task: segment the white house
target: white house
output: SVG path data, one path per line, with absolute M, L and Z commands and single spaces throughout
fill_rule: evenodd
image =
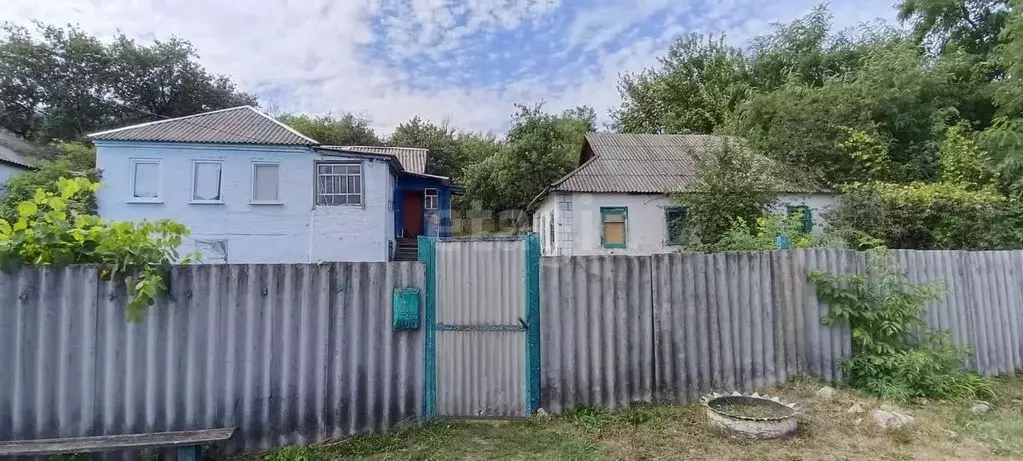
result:
M 668 224 L 684 221 L 686 207 L 668 196 L 671 191 L 682 190 L 695 179 L 695 155 L 721 145 L 720 137 L 709 135 L 673 135 L 590 133 L 586 137 L 580 156 L 579 167 L 549 187 L 532 202 L 533 230 L 540 234 L 543 255 L 591 255 L 614 254 L 644 255 L 677 251 L 685 233 L 680 226 Z M 834 205 L 835 197 L 828 193 L 801 192 L 780 196 L 777 206 L 780 210 L 798 208 L 813 220 L 807 222 L 807 227 L 823 225 L 822 213 Z
M 442 236 L 442 226 L 422 223 L 444 223 L 452 189 L 446 178 L 425 175 L 426 150 L 324 146 L 251 107 L 244 106 L 106 131 L 89 135 L 97 147 L 97 168 L 101 170 L 102 182 L 97 198 L 99 215 L 107 219 L 138 221 L 168 218 L 186 225 L 192 233 L 179 252 L 199 251 L 204 262 L 259 263 L 287 263 L 333 261 L 388 261 L 398 254 L 397 248 L 404 240 L 414 246 L 405 256 L 415 257 L 415 237 L 420 234 Z

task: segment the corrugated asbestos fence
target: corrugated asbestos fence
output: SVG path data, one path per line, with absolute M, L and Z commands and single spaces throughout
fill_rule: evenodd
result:
M 201 265 L 173 269 L 170 298 L 150 308 L 141 324 L 126 323 L 124 285 L 100 281 L 97 267 L 26 270 L 0 277 L 0 440 L 148 432 L 217 427 L 239 427 L 228 451 L 268 449 L 281 444 L 306 443 L 359 432 L 382 430 L 404 420 L 416 419 L 421 411 L 423 390 L 422 331 L 393 333 L 389 319 L 393 287 L 423 287 L 423 271 L 420 263 L 349 263 L 314 265 Z
M 852 352 L 849 329 L 821 326 L 820 315 L 826 311 L 805 275 L 816 268 L 833 273 L 862 272 L 866 266 L 865 253 L 842 250 L 821 249 L 750 253 L 567 257 L 544 258 L 541 272 L 543 407 L 556 412 L 579 405 L 619 408 L 636 401 L 691 402 L 710 390 L 747 390 L 784 381 L 795 375 L 811 375 L 830 380 L 842 380 L 840 361 Z M 929 308 L 928 321 L 932 327 L 951 330 L 956 341 L 974 346 L 977 370 L 988 375 L 1023 369 L 1023 252 L 893 251 L 913 282 L 938 281 L 946 285 L 947 295 Z
M 382 430 L 424 414 L 424 331 L 392 332 L 390 321 L 392 288 L 427 286 L 421 263 L 358 263 L 313 265 L 218 265 L 175 268 L 171 281 L 171 296 L 150 308 L 141 324 L 126 323 L 124 286 L 99 280 L 98 268 L 26 269 L 0 278 L 0 440 L 142 432 L 235 426 L 241 430 L 227 450 L 261 450 L 284 444 L 311 442 L 361 432 Z M 688 402 L 711 390 L 751 389 L 806 374 L 833 380 L 843 379 L 838 364 L 852 349 L 848 330 L 820 325 L 821 306 L 805 275 L 814 268 L 841 274 L 866 269 L 865 254 L 841 250 L 798 250 L 759 253 L 691 254 L 543 258 L 541 265 L 542 407 L 556 412 L 582 404 L 613 408 L 639 401 Z M 975 346 L 975 368 L 988 375 L 1023 368 L 1023 252 L 895 251 L 895 258 L 906 266 L 912 282 L 942 281 L 949 292 L 928 311 L 930 325 L 951 330 L 956 341 Z M 448 297 L 457 296 L 457 287 L 480 283 L 479 264 L 454 264 Z M 508 323 L 512 317 L 488 320 L 482 323 Z

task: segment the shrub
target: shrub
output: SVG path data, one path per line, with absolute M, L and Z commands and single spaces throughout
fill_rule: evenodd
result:
M 152 222 L 108 222 L 95 215 L 83 214 L 69 207 L 73 198 L 96 190 L 99 185 L 84 178 L 67 179 L 61 177 L 56 183 L 56 193 L 37 188 L 32 199 L 21 202 L 17 207 L 18 218 L 13 222 L 0 218 L 0 265 L 8 268 L 16 264 L 39 265 L 54 265 L 96 263 L 101 264 L 103 278 L 124 277 L 129 298 L 127 314 L 129 320 L 140 320 L 142 310 L 153 303 L 156 295 L 166 290 L 165 275 L 178 256 L 177 249 L 189 231 L 183 225 L 167 220 Z M 185 263 L 193 256 L 186 255 Z
M 952 345 L 948 331 L 930 331 L 923 318 L 927 303 L 939 299 L 944 289 L 938 284 L 911 285 L 902 269 L 892 259 L 886 249 L 872 250 L 868 255 L 869 269 L 866 274 L 834 275 L 819 271 L 811 272 L 808 277 L 817 289 L 818 299 L 828 304 L 829 312 L 821 319 L 825 325 L 848 325 L 852 331 L 853 353 L 841 366 L 850 376 L 852 385 L 884 398 L 896 401 L 903 401 L 916 397 L 951 399 L 992 396 L 993 385 L 990 381 L 963 368 L 962 363 L 969 357 L 969 348 Z
M 734 220 L 730 229 L 723 234 L 717 241 L 710 244 L 693 243 L 686 248 L 691 251 L 705 251 L 709 252 L 730 251 L 769 251 L 777 248 L 777 237 L 783 235 L 789 237 L 789 248 L 838 247 L 846 247 L 845 242 L 840 238 L 828 232 L 806 232 L 804 229 L 802 211 L 795 211 L 791 214 L 779 213 L 772 213 L 756 218 L 754 225 L 750 225 L 743 219 Z
M 99 174 L 95 168 L 95 148 L 81 143 L 60 143 L 52 146 L 59 154 L 56 159 L 41 162 L 38 170 L 25 172 L 9 177 L 4 185 L 6 192 L 0 205 L 0 217 L 14 223 L 18 218 L 17 205 L 33 198 L 36 190 L 41 188 L 46 192 L 57 193 L 57 180 L 62 177 L 82 177 L 94 182 L 99 181 Z M 81 214 L 95 214 L 96 210 L 95 194 L 92 190 L 84 189 L 69 200 L 69 208 Z
M 974 250 L 1011 248 L 1019 246 L 1012 230 L 1013 207 L 1009 200 L 989 185 L 972 191 L 963 184 L 917 182 L 908 184 L 874 183 L 851 184 L 845 188 L 829 218 L 831 225 L 842 233 L 871 236 L 882 241 L 887 247 L 909 249 L 961 249 Z

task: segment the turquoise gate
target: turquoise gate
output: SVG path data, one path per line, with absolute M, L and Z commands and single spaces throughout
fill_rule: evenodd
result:
M 461 418 L 505 418 L 528 417 L 540 406 L 540 368 L 539 243 L 537 235 L 532 233 L 524 236 L 493 238 L 457 239 L 419 237 L 419 259 L 426 264 L 425 355 L 424 418 L 448 417 Z

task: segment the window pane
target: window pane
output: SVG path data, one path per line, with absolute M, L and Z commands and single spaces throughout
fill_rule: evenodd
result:
M 279 197 L 278 194 L 278 187 L 279 165 L 260 165 L 258 164 L 254 166 L 253 189 L 253 201 L 277 201 Z
M 685 211 L 681 209 L 668 209 L 666 212 L 666 219 L 668 234 L 668 243 L 675 244 L 685 244 Z
M 194 173 L 194 183 L 193 200 L 220 200 L 221 176 L 221 165 L 218 163 L 196 163 Z
M 606 213 L 604 216 L 604 222 L 609 223 L 624 223 L 625 219 L 623 214 L 619 213 Z
M 604 225 L 604 236 L 605 244 L 612 244 L 625 245 L 625 224 L 622 222 L 609 222 Z
M 158 175 L 159 167 L 159 163 L 134 163 L 134 172 L 133 197 L 138 198 L 158 198 L 158 186 L 159 180 Z

